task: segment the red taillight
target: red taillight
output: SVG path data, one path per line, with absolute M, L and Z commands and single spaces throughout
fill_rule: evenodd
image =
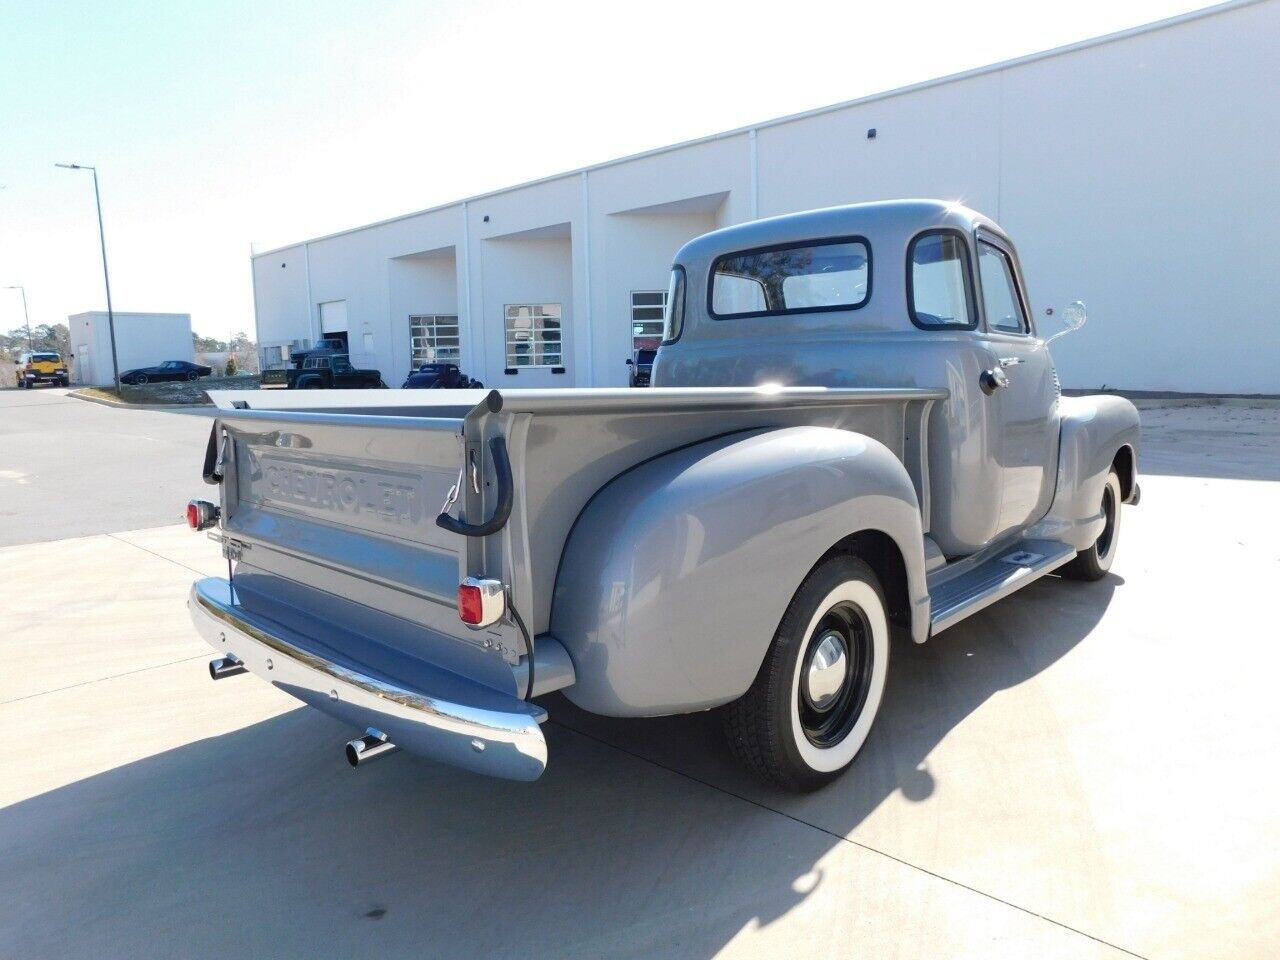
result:
M 459 584 L 457 596 L 457 606 L 460 619 L 469 626 L 476 627 L 488 626 L 499 620 L 505 613 L 505 588 L 499 580 L 467 577 Z
M 483 621 L 483 598 L 479 586 L 463 583 L 458 586 L 457 606 L 460 619 L 465 623 L 471 625 L 480 625 Z
M 220 514 L 218 506 L 210 502 L 202 500 L 191 500 L 186 507 L 186 517 L 188 525 L 193 530 L 200 531 L 212 526 L 218 521 Z

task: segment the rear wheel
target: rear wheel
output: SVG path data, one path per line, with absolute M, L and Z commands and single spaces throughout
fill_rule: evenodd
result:
M 812 791 L 834 780 L 852 762 L 865 741 L 878 710 L 887 674 L 889 627 L 883 594 L 873 570 L 862 560 L 840 554 L 823 561 L 802 584 L 783 617 L 755 681 L 744 696 L 724 709 L 725 730 L 733 753 L 756 775 L 789 791 Z
M 1113 468 L 1108 474 L 1103 490 L 1101 508 L 1104 519 L 1104 527 L 1096 540 L 1088 549 L 1078 552 L 1076 557 L 1060 568 L 1061 575 L 1067 578 L 1083 581 L 1096 581 L 1105 576 L 1110 569 L 1117 549 L 1120 529 L 1121 501 L 1121 485 L 1117 474 Z

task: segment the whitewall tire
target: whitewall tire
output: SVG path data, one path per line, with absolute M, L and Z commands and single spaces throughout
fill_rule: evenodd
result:
M 1113 469 L 1109 472 L 1104 484 L 1100 507 L 1104 522 L 1104 526 L 1097 539 L 1088 549 L 1078 552 L 1076 557 L 1060 568 L 1061 575 L 1069 579 L 1084 581 L 1096 581 L 1105 576 L 1111 568 L 1119 544 L 1122 497 L 1122 490 L 1117 472 Z
M 866 741 L 883 697 L 889 658 L 889 624 L 883 594 L 875 574 L 865 562 L 848 555 L 832 555 L 817 566 L 799 588 L 782 619 L 757 676 L 747 694 L 724 709 L 725 728 L 732 751 L 759 777 L 794 792 L 814 790 L 831 781 L 851 764 Z

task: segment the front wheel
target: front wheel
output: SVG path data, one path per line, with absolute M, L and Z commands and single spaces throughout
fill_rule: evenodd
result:
M 747 694 L 724 709 L 725 730 L 733 753 L 757 776 L 789 791 L 808 792 L 830 783 L 851 764 L 867 737 L 883 696 L 889 656 L 889 626 L 883 594 L 876 575 L 864 561 L 839 554 L 822 562 L 804 581 L 784 615 L 757 676 Z
M 1104 527 L 1096 540 L 1088 549 L 1078 552 L 1077 556 L 1059 569 L 1063 577 L 1083 581 L 1096 581 L 1105 576 L 1110 570 L 1118 545 L 1122 499 L 1120 481 L 1114 469 L 1108 475 L 1103 490 L 1101 508 L 1104 520 Z

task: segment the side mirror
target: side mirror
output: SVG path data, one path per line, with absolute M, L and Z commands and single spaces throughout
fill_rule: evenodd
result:
M 1059 338 L 1082 328 L 1087 321 L 1087 311 L 1084 302 L 1080 300 L 1076 300 L 1063 309 L 1061 316 L 1062 329 L 1050 336 L 1045 342 L 1050 343 Z
M 625 360 L 625 364 L 630 366 L 634 364 L 634 360 L 632 358 L 628 358 Z

